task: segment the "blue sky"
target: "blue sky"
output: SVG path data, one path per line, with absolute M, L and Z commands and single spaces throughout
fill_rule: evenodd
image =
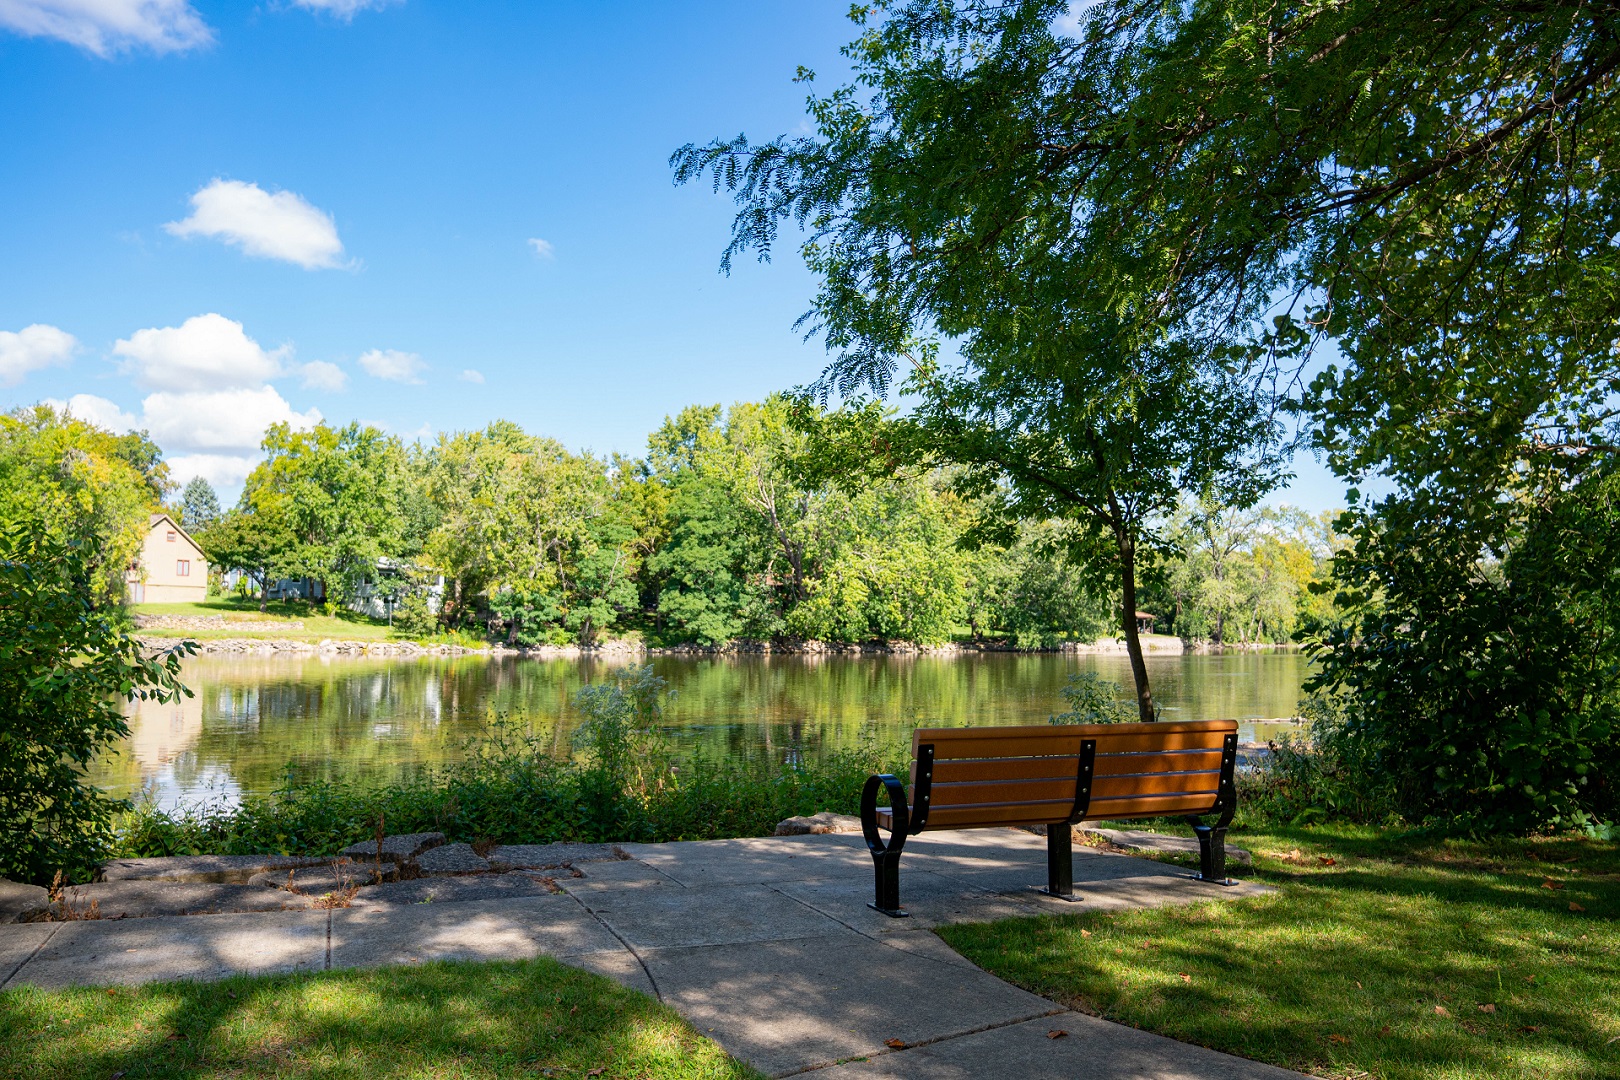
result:
M 746 132 L 753 138 L 802 130 L 804 89 L 791 76 L 804 63 L 830 83 L 843 68 L 837 49 L 851 34 L 846 2 L 638 4 L 393 0 L 274 0 L 258 4 L 176 0 L 5 0 L 0 10 L 0 304 L 0 406 L 64 400 L 90 419 L 151 430 L 180 476 L 205 474 L 233 498 L 266 420 L 366 420 L 409 438 L 510 419 L 577 449 L 636 454 L 663 417 L 688 403 L 745 400 L 813 379 L 826 356 L 792 328 L 815 286 L 789 248 L 770 266 L 740 262 L 729 278 L 716 273 L 732 207 L 705 186 L 673 187 L 666 158 L 681 143 Z M 1309 459 L 1284 499 L 1315 511 L 1340 504 L 1341 488 Z

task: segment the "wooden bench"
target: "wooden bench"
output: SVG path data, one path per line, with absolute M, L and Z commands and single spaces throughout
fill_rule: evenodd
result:
M 875 865 L 876 899 L 870 907 L 901 918 L 897 868 L 906 837 L 930 830 L 1046 825 L 1049 875 L 1044 893 L 1073 901 L 1071 828 L 1081 821 L 1171 816 L 1185 816 L 1200 841 L 1200 879 L 1226 885 L 1224 839 L 1235 809 L 1236 721 L 1212 721 L 919 729 L 914 732 L 910 790 L 888 774 L 870 776 L 861 795 L 862 828 Z M 878 807 L 879 790 L 887 790 L 890 806 Z M 1208 814 L 1219 815 L 1212 826 L 1200 820 Z M 885 844 L 879 829 L 890 831 Z

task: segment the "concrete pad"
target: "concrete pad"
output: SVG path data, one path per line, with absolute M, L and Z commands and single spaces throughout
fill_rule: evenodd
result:
M 61 924 L 31 923 L 27 924 L 0 926 L 0 987 L 7 985 L 9 979 L 59 928 Z
M 19 922 L 45 911 L 48 905 L 48 890 L 43 887 L 16 882 L 0 878 L 0 924 Z
M 385 863 L 400 863 L 407 862 L 424 852 L 445 843 L 446 837 L 439 831 L 384 836 L 380 849 L 380 860 Z M 351 845 L 339 853 L 360 862 L 377 862 L 379 857 L 379 846 L 375 839 Z
M 397 864 L 381 863 L 382 879 L 377 878 L 378 868 L 375 864 L 346 863 L 336 866 L 321 865 L 298 869 L 268 871 L 255 875 L 248 880 L 247 885 L 278 890 L 296 895 L 315 897 L 328 893 L 375 884 L 393 877 L 398 871 Z
M 163 880 L 124 880 L 75 886 L 64 890 L 61 902 L 71 911 L 83 916 L 95 910 L 101 920 L 166 916 L 302 910 L 309 907 L 314 898 L 265 887 L 235 884 L 192 883 Z
M 1052 1003 L 1011 986 L 978 969 L 908 954 L 842 930 L 837 936 L 703 948 L 649 950 L 642 954 L 665 1001 L 730 1053 L 772 1076 L 883 1050 L 887 1038 L 914 1042 L 1058 1011 Z
M 174 979 L 216 979 L 239 973 L 268 973 L 319 970 L 324 966 L 328 917 L 324 911 L 202 916 L 194 918 L 72 922 L 63 924 L 40 952 L 20 969 L 8 985 L 30 984 L 49 989 L 77 985 L 133 984 Z
M 605 844 L 565 843 L 555 843 L 542 845 L 501 845 L 492 850 L 487 859 L 496 870 L 522 868 L 552 868 L 582 862 L 621 860 L 622 856 L 614 846 Z
M 480 960 L 524 959 L 540 955 L 569 957 L 592 952 L 622 950 L 622 945 L 570 897 L 552 896 L 490 901 L 475 905 L 421 905 L 390 910 L 354 908 L 333 911 L 331 931 L 331 967 L 368 967 L 449 959 Z
M 490 863 L 475 852 L 468 843 L 444 844 L 423 852 L 414 859 L 415 863 L 423 875 L 451 875 L 487 872 L 492 869 Z
M 513 873 L 425 878 L 399 882 L 389 882 L 360 889 L 350 905 L 354 908 L 386 908 L 391 909 L 433 904 L 449 904 L 553 895 L 552 891 L 535 879 L 523 874 Z
M 882 1053 L 865 1061 L 847 1063 L 815 1074 L 828 1080 L 974 1080 L 989 1077 L 1017 1077 L 1021 1080 L 1072 1080 L 1077 1077 L 1113 1080 L 1298 1080 L 1298 1073 L 1234 1057 L 1080 1014 L 1068 1012 L 903 1050 Z M 1050 1031 L 1067 1031 L 1066 1037 L 1050 1038 Z
M 772 941 L 826 934 L 844 934 L 849 932 L 837 922 L 768 887 L 759 884 L 702 888 L 650 888 L 621 892 L 595 892 L 579 899 L 634 947 L 641 948 L 683 947 Z
M 161 857 L 114 860 L 104 865 L 97 880 L 104 881 L 167 881 L 197 883 L 246 883 L 250 877 L 261 872 L 327 864 L 335 860 L 331 857 L 316 857 L 269 855 L 247 855 L 243 856 L 207 856 Z
M 582 895 L 606 890 L 635 889 L 646 887 L 660 887 L 683 888 L 680 883 L 641 860 L 615 860 L 588 863 L 575 867 L 576 876 L 559 876 L 555 879 L 558 885 L 570 892 Z
M 1080 825 L 1075 831 L 1102 839 L 1121 848 L 1148 853 L 1188 856 L 1197 859 L 1200 855 L 1200 846 L 1196 837 L 1123 829 L 1114 829 Z M 1228 844 L 1225 849 L 1227 863 L 1242 866 L 1252 866 L 1252 856 L 1247 850 Z
M 600 951 L 571 955 L 562 960 L 568 965 L 610 978 L 626 987 L 653 997 L 657 997 L 657 990 L 638 959 L 631 953 L 621 948 L 617 951 Z
M 894 919 L 868 906 L 875 896 L 871 873 L 860 879 L 829 882 L 782 882 L 773 888 L 854 929 L 867 934 L 901 933 L 964 922 L 977 922 L 1046 913 L 1037 893 L 1004 895 L 938 874 L 908 869 L 902 859 L 900 890 L 902 904 L 910 918 Z M 1054 905 L 1065 902 L 1047 900 Z
M 861 837 L 837 834 L 773 838 L 749 838 L 730 840 L 620 845 L 627 854 L 660 870 L 682 884 L 690 886 L 741 884 L 836 878 L 862 869 L 870 876 L 871 858 Z

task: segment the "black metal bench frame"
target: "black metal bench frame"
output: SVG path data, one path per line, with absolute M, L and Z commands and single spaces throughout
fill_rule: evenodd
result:
M 864 838 L 874 860 L 875 900 L 867 906 L 892 917 L 909 917 L 899 902 L 898 865 L 907 837 L 921 833 L 927 827 L 934 758 L 933 743 L 918 745 L 915 760 L 915 807 L 909 806 L 905 787 L 892 773 L 869 776 L 862 790 L 860 813 Z M 1234 777 L 1238 736 L 1231 734 L 1224 737 L 1217 797 L 1209 813 L 1220 812 L 1213 825 L 1202 822 L 1206 814 L 1181 815 L 1192 828 L 1200 846 L 1200 870 L 1191 877 L 1220 885 L 1237 884 L 1225 875 L 1225 838 L 1238 803 Z M 1055 898 L 1073 901 L 1080 899 L 1073 890 L 1072 826 L 1086 820 L 1095 765 L 1096 740 L 1083 740 L 1078 758 L 1076 792 L 1073 809 L 1067 819 L 1047 826 L 1047 883 L 1042 892 Z M 877 818 L 879 790 L 888 793 L 892 825 L 888 842 L 883 840 Z M 978 827 L 1003 827 L 998 823 Z

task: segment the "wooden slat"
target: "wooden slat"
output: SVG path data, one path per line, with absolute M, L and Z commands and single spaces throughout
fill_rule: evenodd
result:
M 1020 734 L 991 738 L 935 740 L 935 761 L 966 758 L 994 758 L 1040 756 L 1078 756 L 1082 740 L 1072 727 L 1048 727 L 1043 731 L 1031 734 Z M 984 729 L 990 731 L 1015 729 Z
M 1014 732 L 1008 735 L 985 737 L 975 730 L 975 737 L 970 739 L 954 738 L 933 740 L 935 760 L 1045 756 L 1076 756 L 1084 739 L 1095 738 L 1099 755 L 1132 752 L 1148 752 L 1183 749 L 1221 749 L 1227 732 L 1218 730 L 1181 732 L 1144 730 L 1142 725 L 1112 725 L 1117 729 L 1129 728 L 1135 730 L 1082 736 L 1078 726 L 1049 726 L 1043 729 L 981 729 L 987 732 Z
M 1019 725 L 959 728 L 920 728 L 915 730 L 913 747 L 927 742 L 960 741 L 1014 737 L 1041 737 L 1059 733 L 1077 735 L 1089 738 L 1101 735 L 1130 734 L 1149 731 L 1163 733 L 1206 732 L 1236 733 L 1237 720 L 1218 720 L 1107 724 L 1077 725 Z
M 930 795 L 931 805 L 935 808 L 968 804 L 1020 801 L 1030 802 L 1073 801 L 1076 781 L 1071 777 L 1067 779 L 1054 779 L 1034 781 L 1015 781 L 984 783 L 934 783 Z
M 1186 795 L 1161 798 L 1095 799 L 1090 803 L 1086 816 L 1087 820 L 1098 820 L 1112 818 L 1138 817 L 1205 812 L 1212 808 L 1217 796 L 1213 793 L 1199 795 Z
M 1142 776 L 1127 776 L 1098 778 L 1093 785 L 1091 799 L 1114 798 L 1161 794 L 1214 792 L 1219 786 L 1220 772 L 1214 771 L 1193 773 L 1160 773 Z
M 1101 735 L 1096 737 L 1096 751 L 1099 756 L 1130 752 L 1156 752 L 1168 750 L 1212 748 L 1221 750 L 1227 731 L 1186 732 L 1177 733 L 1139 730 L 1133 733 L 1114 735 Z
M 1208 751 L 1100 756 L 1096 759 L 1094 773 L 1097 777 L 1134 774 L 1189 771 L 1219 770 L 1221 763 L 1221 751 Z
M 1003 780 L 1026 780 L 1074 777 L 1078 770 L 1078 756 L 1062 757 L 1014 758 L 936 761 L 933 773 L 934 784 L 950 782 L 977 782 Z
M 927 824 L 927 831 L 940 829 L 1027 824 L 1043 824 L 1067 820 L 1073 805 L 1067 802 L 1054 802 L 1045 804 L 1024 804 L 1019 806 L 986 808 L 946 808 L 930 811 Z

